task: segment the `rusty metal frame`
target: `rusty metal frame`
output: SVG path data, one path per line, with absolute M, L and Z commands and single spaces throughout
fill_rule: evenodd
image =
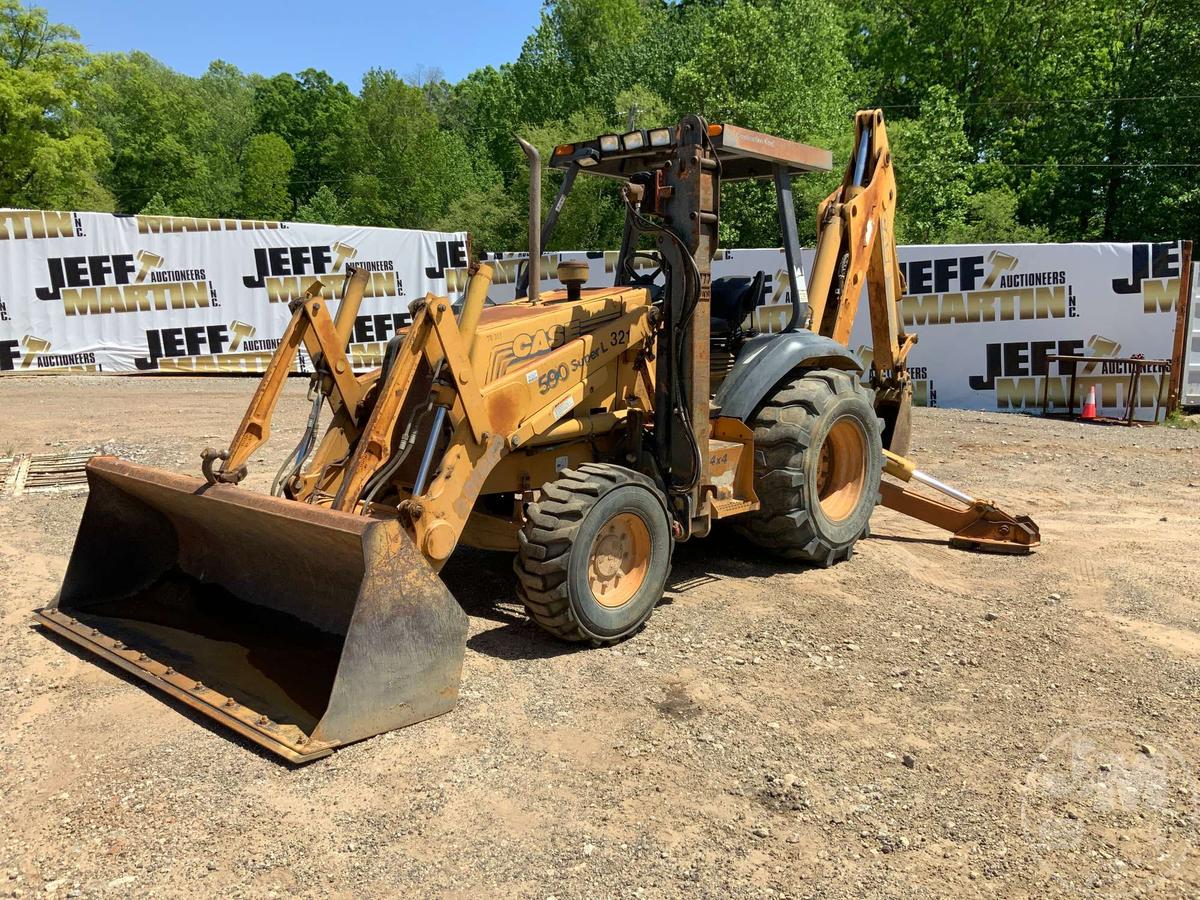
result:
M 461 407 L 476 441 L 481 443 L 486 440 L 490 427 L 488 414 L 479 390 L 473 383 L 475 378 L 468 355 L 469 348 L 465 345 L 455 321 L 448 298 L 431 298 L 427 300 L 428 314 L 432 319 L 432 333 L 441 347 L 441 357 L 448 371 L 449 380 L 456 385 L 456 404 Z M 426 355 L 432 366 L 440 359 L 427 351 Z
M 828 150 L 729 124 L 714 123 L 711 127 L 705 125 L 715 154 L 723 168 L 723 180 L 731 181 L 772 178 L 776 166 L 784 166 L 790 174 L 818 173 L 832 171 L 832 153 Z M 563 170 L 578 165 L 586 174 L 624 180 L 634 174 L 661 167 L 672 161 L 689 138 L 676 126 L 671 128 L 672 140 L 668 145 L 653 147 L 645 144 L 633 150 L 602 151 L 599 138 L 560 146 L 552 155 L 549 165 Z
M 818 239 L 808 287 L 810 329 L 848 347 L 862 289 L 867 287 L 873 351 L 871 383 L 876 392 L 876 411 L 885 421 L 888 448 L 905 455 L 910 442 L 912 389 L 906 358 L 918 340 L 916 334 L 905 333 L 899 308 L 904 286 L 896 252 L 894 225 L 897 189 L 890 147 L 882 110 L 860 110 L 856 115 L 854 153 L 848 161 L 841 185 L 817 207 Z
M 725 180 L 772 177 L 776 166 L 785 166 L 789 174 L 822 173 L 832 171 L 832 151 L 729 124 L 722 124 L 714 127 L 712 142 L 725 170 L 723 176 Z
M 479 388 L 474 385 L 475 376 L 466 345 L 457 325 L 448 299 L 429 294 L 414 312 L 413 323 L 406 333 L 396 360 L 379 389 L 378 399 L 345 471 L 333 505 L 336 510 L 352 511 L 357 507 L 360 494 L 370 477 L 390 460 L 392 435 L 420 363 L 423 358 L 435 370 L 440 366 L 444 368 L 444 377 L 453 387 L 453 408 L 466 423 L 476 444 L 485 444 L 489 436 L 490 418 Z
M 1063 363 L 1071 363 L 1066 418 L 1074 418 L 1079 363 L 1114 363 L 1130 365 L 1129 383 L 1126 389 L 1126 401 L 1125 412 L 1119 417 L 1096 416 L 1101 421 L 1124 424 L 1128 426 L 1156 424 L 1163 404 L 1164 385 L 1169 398 L 1170 386 L 1175 370 L 1172 360 L 1148 359 L 1137 357 L 1087 357 L 1069 354 L 1050 354 L 1045 357 L 1046 363 L 1057 363 L 1061 367 Z M 1160 379 L 1152 420 L 1135 418 L 1140 396 L 1140 377 L 1149 367 L 1159 367 L 1167 378 Z M 1048 418 L 1054 415 L 1049 412 L 1049 390 L 1050 376 L 1048 372 L 1043 378 L 1041 416 Z
M 708 487 L 713 496 L 710 504 L 714 518 L 728 518 L 757 510 L 762 506 L 754 488 L 754 441 L 753 430 L 740 420 L 730 417 L 719 416 L 713 419 L 713 439 L 740 445 L 730 492 L 727 496 L 719 496 L 714 484 Z
M 813 330 L 848 346 L 863 285 L 868 285 L 875 365 L 879 371 L 902 369 L 917 336 L 904 333 L 899 312 L 902 281 L 895 250 L 893 223 L 896 200 L 896 183 L 888 139 L 881 110 L 865 110 L 856 115 L 855 145 L 868 159 L 850 158 L 841 186 L 822 202 L 818 209 L 818 240 L 809 289 L 810 316 Z M 850 256 L 843 284 L 837 286 L 835 266 L 843 252 Z M 856 183 L 856 162 L 862 169 L 860 183 Z M 834 290 L 840 287 L 840 295 L 834 297 Z
M 1040 530 L 1030 517 L 1022 515 L 1013 516 L 998 507 L 991 501 L 973 497 L 917 469 L 915 462 L 885 449 L 884 454 L 884 473 L 903 482 L 917 481 L 958 501 L 963 506 L 955 506 L 888 481 L 880 482 L 881 504 L 903 514 L 951 532 L 950 545 L 960 549 L 1009 554 L 1027 554 L 1040 544 Z
M 1187 346 L 1194 299 L 1192 295 L 1192 279 L 1193 241 L 1181 241 L 1180 285 L 1176 307 L 1176 320 L 1172 346 L 1172 366 L 1166 402 L 1168 415 L 1177 410 L 1181 401 L 1184 380 L 1187 372 Z
M 419 363 L 426 357 L 428 334 L 432 326 L 428 305 L 433 296 L 428 294 L 426 300 L 415 307 L 411 324 L 405 335 L 396 358 L 379 389 L 370 417 L 362 428 L 360 436 L 345 470 L 333 503 L 335 510 L 352 511 L 357 507 L 360 494 L 373 473 L 390 458 L 392 432 L 416 374 Z
M 442 567 L 470 520 L 474 505 L 497 466 L 514 451 L 531 445 L 536 436 L 548 435 L 570 410 L 584 408 L 589 390 L 604 382 L 604 372 L 646 341 L 653 332 L 648 306 L 638 305 L 621 318 L 609 321 L 607 328 L 626 331 L 627 344 L 613 344 L 600 340 L 597 332 L 588 332 L 519 368 L 510 371 L 507 378 L 489 384 L 480 397 L 491 429 L 482 440 L 475 440 L 466 416 L 458 417 L 437 472 L 422 494 L 401 505 L 411 524 L 415 542 L 435 569 Z M 542 393 L 537 381 L 528 375 L 564 366 L 570 374 L 553 390 Z M 596 422 L 615 429 L 626 417 L 613 414 Z M 457 398 L 481 392 L 470 383 L 456 387 Z M 540 451 L 550 456 L 562 452 L 548 445 Z M 572 366 L 572 362 L 586 358 L 588 366 Z
M 674 514 L 682 530 L 681 538 L 706 535 L 710 525 L 708 485 L 708 444 L 711 433 L 710 346 L 711 262 L 717 248 L 722 165 L 705 120 L 692 114 L 679 123 L 670 166 L 663 169 L 663 186 L 659 189 L 665 232 L 658 235 L 658 250 L 674 274 L 667 284 L 666 315 L 657 339 L 657 366 L 667 366 L 667 374 L 657 377 L 654 417 L 660 468 L 665 472 L 677 471 L 686 452 L 688 469 L 695 467 L 693 486 L 686 493 L 668 486 Z M 684 272 L 693 265 L 698 282 L 695 298 L 687 296 Z M 673 386 L 687 396 L 687 411 L 680 409 L 671 394 Z M 694 458 L 686 444 L 694 442 L 699 451 Z M 687 320 L 682 317 L 689 302 L 695 303 Z M 682 360 L 677 359 L 677 346 L 683 346 Z M 680 439 L 690 429 L 686 441 Z

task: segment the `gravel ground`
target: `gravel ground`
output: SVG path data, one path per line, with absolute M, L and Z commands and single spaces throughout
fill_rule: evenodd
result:
M 460 551 L 444 574 L 471 619 L 461 703 L 450 715 L 354 745 L 306 767 L 293 768 L 30 625 L 29 611 L 54 597 L 85 500 L 80 492 L 0 498 L 0 896 L 316 896 L 453 895 L 658 897 L 1200 896 L 1200 528 L 1200 431 L 1108 427 L 947 410 L 917 410 L 914 454 L 931 473 L 1037 519 L 1045 545 L 1030 557 L 976 556 L 948 549 L 935 530 L 882 509 L 851 561 L 823 571 L 780 564 L 724 533 L 680 548 L 668 593 L 643 633 L 612 649 L 578 651 L 536 631 L 513 598 L 508 559 Z M 255 386 L 251 380 L 46 378 L 0 380 L 0 454 L 100 447 L 148 464 L 196 473 L 200 447 L 227 442 Z M 305 412 L 304 383 L 289 381 L 274 440 L 247 487 L 261 489 L 296 436 Z

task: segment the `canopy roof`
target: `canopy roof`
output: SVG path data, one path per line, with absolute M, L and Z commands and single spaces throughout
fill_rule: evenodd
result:
M 831 151 L 731 125 L 714 124 L 709 126 L 710 139 L 721 165 L 722 181 L 772 178 L 776 164 L 785 166 L 790 174 L 832 171 Z M 595 139 L 556 147 L 549 164 L 556 168 L 567 168 L 575 162 L 587 173 L 625 180 L 635 173 L 656 168 L 675 156 L 678 128 L 659 128 L 599 136 Z

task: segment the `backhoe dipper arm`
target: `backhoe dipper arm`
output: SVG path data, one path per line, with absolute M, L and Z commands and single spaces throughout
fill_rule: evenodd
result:
M 989 501 L 977 499 L 954 489 L 916 469 L 915 464 L 904 458 L 911 441 L 912 388 L 906 361 L 917 337 L 904 332 L 899 306 L 904 287 L 898 263 L 894 232 L 897 186 L 882 110 L 866 110 L 856 113 L 854 149 L 840 186 L 819 206 L 817 250 L 808 291 L 811 329 L 848 347 L 863 286 L 867 288 L 872 337 L 870 380 L 876 394 L 875 409 L 884 422 L 885 473 L 904 481 L 916 480 L 960 502 L 965 509 L 915 492 L 888 481 L 881 482 L 881 502 L 885 506 L 954 533 L 949 543 L 959 548 L 1025 554 L 1040 543 L 1040 533 L 1031 518 L 1007 514 Z
M 818 208 L 818 239 L 811 281 L 808 289 L 811 329 L 848 346 L 863 284 L 867 283 L 876 363 L 880 371 L 901 368 L 916 337 L 905 334 L 898 318 L 902 281 L 897 259 L 893 226 L 896 197 L 896 184 L 886 129 L 881 110 L 865 110 L 856 114 L 855 154 L 848 163 L 843 182 Z
M 864 110 L 856 114 L 855 151 L 847 165 L 842 184 L 819 206 L 817 249 L 808 291 L 811 329 L 848 347 L 864 283 L 867 287 L 872 334 L 872 385 L 877 391 L 876 408 L 885 423 L 885 445 L 902 454 L 907 452 L 910 435 L 911 388 L 905 362 L 917 336 L 905 333 L 899 316 L 903 282 L 897 259 L 894 232 L 896 181 L 882 110 Z

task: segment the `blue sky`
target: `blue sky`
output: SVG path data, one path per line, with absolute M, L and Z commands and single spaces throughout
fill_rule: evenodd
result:
M 172 0 L 33 0 L 33 4 L 46 8 L 52 21 L 73 25 L 92 52 L 143 50 L 175 69 L 190 75 L 201 75 L 211 60 L 221 58 L 246 71 L 272 75 L 311 67 L 325 70 L 357 91 L 363 73 L 372 67 L 393 68 L 404 77 L 419 69 L 440 68 L 448 80 L 455 81 L 477 68 L 514 60 L 523 42 L 539 21 L 541 0 L 515 0 L 509 3 L 484 0 L 441 0 L 437 2 L 402 2 L 382 0 Z

